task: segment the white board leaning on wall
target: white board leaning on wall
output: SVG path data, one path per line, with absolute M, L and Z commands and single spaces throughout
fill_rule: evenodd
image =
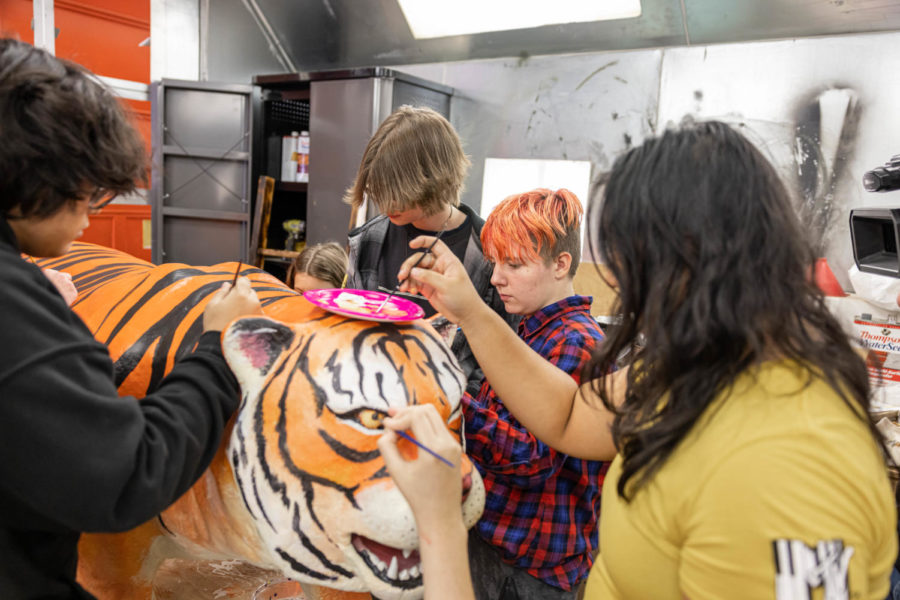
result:
M 536 188 L 547 188 L 553 190 L 564 188 L 574 193 L 582 203 L 583 209 L 587 212 L 591 175 L 591 161 L 485 158 L 480 215 L 484 220 L 502 200 L 513 194 L 526 192 Z M 582 253 L 584 257 L 586 244 L 584 239 L 585 225 L 583 220 L 581 231 Z

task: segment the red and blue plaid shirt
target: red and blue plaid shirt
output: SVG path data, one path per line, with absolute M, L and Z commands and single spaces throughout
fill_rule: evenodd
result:
M 589 573 L 598 541 L 598 521 L 602 486 L 608 463 L 575 459 L 551 449 L 528 432 L 508 411 L 485 379 L 477 396 L 464 395 L 466 451 L 478 469 L 484 481 L 486 496 L 484 513 L 476 528 L 481 537 L 500 550 L 505 561 L 520 568 L 548 584 L 569 591 Z M 580 382 L 581 370 L 602 338 L 602 332 L 590 313 L 591 297 L 572 296 L 540 310 L 520 321 L 518 335 L 535 351 Z

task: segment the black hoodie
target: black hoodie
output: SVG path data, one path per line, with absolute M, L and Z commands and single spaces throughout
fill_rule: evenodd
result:
M 0 599 L 68 599 L 92 597 L 75 583 L 78 532 L 111 532 L 128 530 L 154 517 L 185 492 L 207 467 L 218 448 L 226 422 L 236 408 L 240 397 L 238 385 L 222 356 L 219 332 L 205 332 L 193 353 L 178 363 L 155 391 L 139 402 L 134 397 L 119 397 L 113 378 L 113 365 L 106 347 L 97 341 L 35 264 L 22 259 L 14 233 L 5 219 L 0 216 Z

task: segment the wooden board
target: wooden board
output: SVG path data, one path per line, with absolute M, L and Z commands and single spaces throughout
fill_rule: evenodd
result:
M 249 255 L 254 265 L 259 268 L 263 267 L 264 256 L 258 251 L 267 247 L 267 234 L 271 212 L 272 201 L 274 193 L 275 181 L 272 177 L 261 175 L 258 180 L 256 202 L 253 219 Z

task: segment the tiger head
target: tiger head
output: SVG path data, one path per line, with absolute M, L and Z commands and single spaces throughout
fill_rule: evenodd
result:
M 246 318 L 235 321 L 223 334 L 224 355 L 240 383 L 243 397 L 227 451 L 243 499 L 274 565 L 293 580 L 349 591 L 366 592 L 385 600 L 421 597 L 423 592 L 416 525 L 410 507 L 390 477 L 376 445 L 388 408 L 427 403 L 434 404 L 454 435 L 460 439 L 462 422 L 460 401 L 464 390 L 464 377 L 452 353 L 432 328 L 421 321 L 405 325 L 374 323 L 329 315 L 290 325 L 266 318 Z M 460 475 L 463 479 L 462 511 L 467 528 L 472 526 L 483 511 L 484 491 L 481 477 L 464 456 Z

